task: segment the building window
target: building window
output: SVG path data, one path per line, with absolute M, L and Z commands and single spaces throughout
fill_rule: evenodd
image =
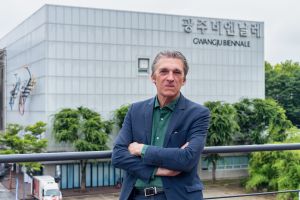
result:
M 149 71 L 149 58 L 138 58 L 138 72 L 141 73 L 148 73 Z
M 241 169 L 246 169 L 248 168 L 249 160 L 248 155 L 241 155 L 239 156 L 225 156 L 220 158 L 217 162 L 217 170 L 224 170 Z M 201 164 L 202 170 L 211 170 L 213 165 L 203 158 Z

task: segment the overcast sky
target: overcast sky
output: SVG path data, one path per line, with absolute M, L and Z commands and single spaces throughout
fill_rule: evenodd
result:
M 6 0 L 1 2 L 0 9 L 1 16 L 0 19 L 0 39 L 34 12 L 45 4 L 73 5 L 74 6 L 104 8 L 122 10 L 139 11 L 196 16 L 203 17 L 224 18 L 245 20 L 258 21 L 263 21 L 265 24 L 265 60 L 274 64 L 290 59 L 299 62 L 300 60 L 300 0 L 105 0 L 16 0 Z

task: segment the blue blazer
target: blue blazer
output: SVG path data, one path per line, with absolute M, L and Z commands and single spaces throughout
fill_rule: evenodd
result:
M 116 139 L 112 154 L 112 162 L 115 167 L 125 170 L 126 172 L 120 196 L 120 200 L 127 200 L 133 189 L 137 178 L 141 179 L 146 182 L 150 181 L 155 168 L 161 167 L 182 172 L 178 175 L 173 177 L 162 177 L 163 186 L 167 199 L 174 200 L 199 200 L 203 199 L 202 194 L 203 185 L 197 173 L 197 171 L 200 155 L 204 147 L 209 124 L 210 114 L 209 110 L 205 107 L 190 101 L 181 94 L 175 109 L 172 114 L 166 134 L 163 147 L 151 146 L 148 147 L 143 158 L 131 155 L 128 150 L 129 143 L 136 142 L 151 145 L 151 140 L 152 118 L 155 98 L 132 104 L 126 116 L 122 127 Z M 184 149 L 179 148 L 189 141 L 189 145 Z

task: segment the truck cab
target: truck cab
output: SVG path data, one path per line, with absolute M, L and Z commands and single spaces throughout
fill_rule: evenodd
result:
M 62 199 L 62 195 L 58 185 L 58 183 L 56 183 L 53 177 L 49 176 L 33 176 L 32 194 L 35 199 L 44 200 L 60 200 Z

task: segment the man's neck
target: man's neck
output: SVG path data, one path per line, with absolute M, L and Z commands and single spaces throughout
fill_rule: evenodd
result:
M 159 102 L 160 108 L 162 108 L 170 103 L 178 97 L 179 97 L 180 93 L 179 93 L 174 97 L 168 97 L 162 96 L 158 94 L 157 97 Z

